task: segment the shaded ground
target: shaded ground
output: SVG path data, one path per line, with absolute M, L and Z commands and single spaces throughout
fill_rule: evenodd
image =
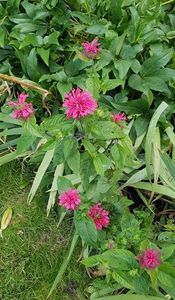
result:
M 4 231 L 3 239 L 0 239 L 0 299 L 5 300 L 46 300 L 48 292 L 54 280 L 71 238 L 71 229 L 68 224 L 64 224 L 57 230 L 58 217 L 56 213 L 47 218 L 46 215 L 46 201 L 41 197 L 33 201 L 30 206 L 27 205 L 26 200 L 28 189 L 26 186 L 29 175 L 21 175 L 21 171 L 19 165 L 13 163 L 4 166 L 0 168 L 0 219 L 6 207 L 12 207 L 13 211 L 13 218 L 11 223 L 8 228 Z M 77 264 L 77 259 L 80 253 L 77 249 L 75 254 L 64 277 L 64 281 L 57 289 L 56 293 L 51 296 L 50 300 L 64 300 L 71 299 L 84 300 L 83 292 L 87 285 L 87 277 L 84 268 Z

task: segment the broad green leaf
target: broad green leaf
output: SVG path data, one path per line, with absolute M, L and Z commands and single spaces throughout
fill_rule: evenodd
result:
M 115 67 L 119 72 L 119 77 L 120 79 L 124 79 L 124 78 L 127 74 L 130 67 L 131 67 L 132 61 L 133 60 L 119 60 L 115 62 L 114 63 Z
M 94 246 L 96 244 L 97 240 L 97 230 L 94 223 L 93 222 L 90 218 L 86 217 L 82 217 L 77 214 L 75 214 L 74 221 L 77 232 L 85 243 L 88 245 Z
M 2 217 L 0 231 L 0 235 L 2 238 L 2 234 L 3 230 L 5 230 L 8 226 L 11 220 L 12 216 L 12 208 L 10 207 L 8 208 L 7 208 Z
M 101 260 L 108 265 L 108 266 L 118 270 L 129 270 L 137 267 L 138 264 L 134 254 L 130 251 L 123 249 L 112 249 L 114 250 L 109 250 L 105 252 L 101 255 Z
M 50 49 L 39 48 L 38 47 L 37 52 L 40 56 L 46 65 L 47 65 L 48 67 L 49 63 Z
M 92 25 L 87 28 L 86 31 L 87 32 L 91 34 L 98 34 L 96 35 L 100 34 L 104 34 L 107 30 L 107 27 L 103 25 L 99 24 L 94 24 L 96 25 Z
M 96 151 L 96 149 L 93 144 L 89 141 L 84 139 L 82 143 L 82 144 L 91 156 L 93 156 L 93 155 Z
M 27 58 L 27 72 L 31 80 L 38 81 L 38 80 L 41 75 L 39 71 L 38 70 L 38 64 L 36 52 L 35 48 L 33 48 L 30 52 Z
M 4 48 L 2 47 L 4 47 L 5 36 L 4 31 L 2 27 L 0 27 L 0 47 Z
M 57 85 L 57 89 L 61 95 L 62 99 L 64 99 L 66 93 L 68 93 L 72 88 L 72 84 L 69 82 L 58 82 Z
M 158 274 L 158 280 L 165 286 L 170 288 L 174 288 L 175 278 L 175 268 L 169 263 L 164 263 L 160 266 Z
M 98 121 L 98 122 L 90 124 L 90 129 L 92 134 L 96 139 L 103 140 L 108 140 L 117 138 L 121 138 L 124 137 L 124 134 L 119 126 L 113 122 L 109 121 Z
M 57 178 L 57 188 L 59 193 L 60 193 L 69 189 L 73 187 L 72 182 L 67 178 L 65 176 L 59 175 Z
M 24 131 L 18 141 L 17 146 L 17 150 L 16 148 L 17 154 L 18 154 L 22 153 L 28 150 L 29 150 L 30 146 L 31 148 L 33 144 L 36 139 L 36 136 L 33 136 L 29 131 L 25 130 Z
M 126 30 L 122 35 L 117 38 L 117 41 L 116 54 L 118 56 L 123 46 L 124 41 L 126 36 Z
M 44 175 L 52 160 L 54 153 L 54 149 L 46 152 L 44 157 L 40 165 L 36 174 L 31 188 L 27 199 L 28 203 L 30 203 L 34 197 L 40 185 L 41 181 L 44 176 Z
M 93 162 L 95 169 L 97 173 L 98 174 L 103 177 L 104 177 L 104 173 L 105 169 L 104 170 L 103 164 L 100 157 L 97 155 L 93 160 Z

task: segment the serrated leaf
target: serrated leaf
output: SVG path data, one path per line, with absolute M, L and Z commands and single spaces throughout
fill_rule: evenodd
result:
M 74 221 L 76 229 L 78 233 L 84 242 L 88 245 L 94 246 L 96 244 L 97 240 L 97 231 L 95 226 L 93 222 L 90 218 L 85 217 L 81 218 L 81 217 L 77 215 L 79 214 L 75 214 Z

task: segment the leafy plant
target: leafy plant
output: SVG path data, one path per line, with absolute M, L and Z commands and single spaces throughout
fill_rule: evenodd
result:
M 0 130 L 1 146 L 0 165 L 20 157 L 35 166 L 36 174 L 28 198 L 30 204 L 39 189 L 43 185 L 49 194 L 48 198 L 47 215 L 54 206 L 58 195 L 63 207 L 59 209 L 60 217 L 59 226 L 70 210 L 75 210 L 73 217 L 75 232 L 71 248 L 50 291 L 49 296 L 59 283 L 69 261 L 78 237 L 81 237 L 83 248 L 81 257 L 88 271 L 103 276 L 102 285 L 94 283 L 91 299 L 122 291 L 137 295 L 130 295 L 135 300 L 141 295 L 161 297 L 165 294 L 174 297 L 173 285 L 174 277 L 174 249 L 173 230 L 159 233 L 171 219 L 161 217 L 165 202 L 174 207 L 175 190 L 174 159 L 175 136 L 173 130 L 174 106 L 174 52 L 173 43 L 175 28 L 174 8 L 171 1 L 166 2 L 145 0 L 141 1 L 92 1 L 88 0 L 80 1 L 17 1 L 10 0 L 0 3 L 1 32 L 0 45 L 0 59 L 2 63 L 0 69 L 2 105 L 0 116 Z M 12 109 L 8 104 L 23 87 L 29 94 L 29 100 L 34 108 L 32 118 L 13 119 Z M 157 248 L 161 249 L 162 258 L 159 266 L 153 270 L 142 268 L 137 259 L 138 254 L 148 248 Z M 66 195 L 76 198 L 74 209 L 66 207 Z M 103 214 L 103 225 L 96 220 L 94 211 Z M 91 103 L 88 109 L 80 104 L 82 97 Z M 70 98 L 77 101 L 73 111 L 67 102 Z M 125 297 L 116 295 L 110 299 Z M 109 227 L 104 230 L 100 227 Z M 164 243 L 167 238 L 168 245 Z

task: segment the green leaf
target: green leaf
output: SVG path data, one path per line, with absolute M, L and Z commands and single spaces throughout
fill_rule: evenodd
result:
M 96 156 L 93 160 L 93 162 L 95 169 L 97 173 L 98 174 L 103 177 L 104 177 L 104 170 L 105 172 L 102 161 L 101 160 L 100 156 Z
M 123 46 L 124 41 L 126 36 L 126 30 L 122 35 L 117 38 L 117 41 L 116 54 L 118 56 Z
M 138 264 L 134 254 L 130 251 L 123 249 L 112 249 L 114 250 L 109 250 L 103 253 L 101 256 L 102 261 L 108 265 L 108 266 L 113 268 L 114 270 L 115 268 L 118 270 L 129 270 L 135 268 L 137 268 Z
M 46 171 L 49 166 L 54 154 L 54 149 L 46 152 L 44 157 L 39 167 L 35 177 L 27 199 L 28 203 L 30 203 L 34 197 L 38 189 L 42 179 Z
M 92 246 L 96 245 L 97 239 L 97 231 L 95 226 L 93 222 L 90 218 L 78 216 L 80 215 L 77 213 L 76 212 L 74 219 L 75 226 L 78 233 L 82 239 L 87 245 L 91 245 Z
M 92 134 L 96 139 L 103 140 L 109 140 L 113 139 L 120 138 L 124 137 L 124 134 L 119 126 L 113 122 L 109 121 L 98 121 L 98 122 L 90 124 L 90 129 Z
M 101 89 L 104 94 L 108 91 L 112 90 L 121 85 L 122 85 L 123 81 L 124 80 L 118 79 L 107 79 L 103 80 L 101 85 Z
M 169 157 L 167 153 L 162 153 L 164 154 L 160 154 L 160 156 L 168 170 L 170 174 L 173 178 L 175 181 L 175 162 Z
M 27 58 L 27 72 L 29 76 L 32 79 L 30 80 L 38 81 L 38 80 L 40 76 L 40 72 L 38 70 L 38 63 L 37 59 L 36 50 L 33 48 L 30 52 Z
M 64 176 L 58 176 L 57 179 L 57 185 L 59 193 L 60 193 L 69 189 L 73 187 L 72 182 Z
M 17 146 L 17 154 L 23 153 L 24 152 L 30 148 L 33 144 L 36 139 L 36 136 L 33 136 L 29 131 L 25 130 L 22 134 L 18 141 Z
M 51 188 L 48 202 L 47 207 L 47 216 L 48 216 L 51 209 L 54 205 L 56 200 L 57 188 L 57 181 L 60 175 L 61 176 L 62 176 L 64 171 L 64 166 L 65 165 L 61 164 L 57 166 L 54 173 L 54 176 Z
M 75 174 L 79 173 L 80 165 L 80 154 L 78 146 L 78 142 L 75 140 L 70 139 L 66 141 L 65 140 L 64 147 L 64 156 L 67 163 L 69 167 Z
M 4 31 L 2 27 L 0 27 L 0 47 L 4 48 L 5 36 Z
M 169 187 L 158 184 L 154 184 L 147 182 L 139 182 L 137 183 L 133 183 L 129 185 L 132 186 L 136 188 L 150 191 L 158 194 L 167 196 L 172 198 L 173 200 L 175 197 L 175 191 L 174 191 L 171 189 Z
M 86 31 L 87 32 L 91 34 L 94 34 L 99 35 L 97 34 L 102 34 L 106 33 L 107 29 L 107 27 L 103 25 L 99 24 L 94 24 L 96 25 L 92 25 L 87 28 Z
M 157 123 L 161 115 L 166 109 L 168 106 L 168 104 L 167 103 L 163 101 L 159 106 L 154 113 L 154 114 L 150 122 L 146 138 L 145 149 L 145 155 L 146 167 L 149 180 L 151 180 L 151 169 L 150 169 L 152 153 L 152 145 L 154 142 L 154 137 L 156 129 Z
M 114 63 L 115 67 L 119 72 L 119 78 L 121 79 L 125 79 L 123 78 L 127 75 L 128 71 L 132 64 L 132 61 L 130 60 L 119 60 L 115 62 Z
M 50 47 L 49 49 L 39 48 L 38 47 L 37 52 L 40 56 L 44 62 L 47 66 L 49 65 L 49 61 L 50 51 Z
M 70 92 L 70 91 L 72 88 L 72 84 L 69 82 L 61 82 L 57 83 L 57 89 L 61 95 L 62 99 L 64 99 L 66 93 Z
M 160 265 L 158 275 L 158 280 L 165 286 L 169 288 L 174 288 L 175 278 L 175 269 L 171 264 L 167 263 L 164 263 Z

